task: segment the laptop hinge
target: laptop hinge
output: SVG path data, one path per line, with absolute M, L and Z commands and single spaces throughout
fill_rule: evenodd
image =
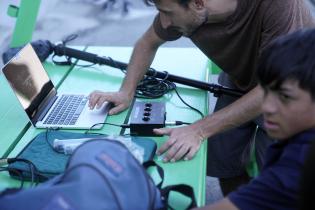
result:
M 34 124 L 36 124 L 37 121 L 42 121 L 51 107 L 57 99 L 57 92 L 55 88 L 53 88 L 45 98 L 39 107 L 37 113 L 33 119 L 34 120 Z

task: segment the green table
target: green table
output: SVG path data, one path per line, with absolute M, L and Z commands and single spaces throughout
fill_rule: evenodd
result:
M 77 66 L 69 71 L 56 65 L 54 69 L 67 72 L 67 76 L 60 86 L 58 90 L 69 91 L 76 93 L 89 93 L 94 90 L 114 91 L 118 90 L 123 79 L 124 75 L 120 70 L 106 66 L 100 66 L 97 65 L 89 67 L 79 67 Z M 160 71 L 166 70 L 172 74 L 178 75 L 198 80 L 207 81 L 208 61 L 206 57 L 198 50 L 194 48 L 161 48 L 157 54 L 152 67 Z M 181 161 L 174 163 L 169 163 L 165 164 L 160 161 L 159 158 L 155 157 L 156 162 L 163 167 L 165 174 L 165 180 L 164 185 L 184 183 L 193 186 L 198 205 L 203 205 L 205 202 L 205 187 L 206 165 L 206 143 L 204 143 L 194 159 L 190 161 Z M 179 120 L 187 122 L 193 122 L 201 118 L 198 114 L 184 105 L 173 92 L 157 100 L 166 102 L 167 121 L 172 121 Z M 178 91 L 187 103 L 200 110 L 206 114 L 208 105 L 207 94 L 208 92 L 178 84 Z M 128 62 L 131 54 L 132 48 L 128 47 L 88 47 L 87 51 L 104 56 L 108 56 L 116 60 L 124 62 Z M 8 157 L 15 157 L 34 136 L 43 131 L 43 129 L 36 129 L 30 126 L 24 133 L 20 129 L 20 134 L 16 140 L 17 143 Z M 120 124 L 124 123 L 127 116 L 128 109 L 118 115 L 110 116 L 106 119 L 106 122 Z M 174 193 L 171 197 L 171 204 L 178 209 L 182 209 L 188 200 Z M 9 178 L 7 174 L 3 173 L 0 176 L 0 187 L 12 186 L 16 186 L 18 182 Z M 106 125 L 98 132 L 116 135 L 120 133 L 120 128 Z M 166 137 L 153 137 L 159 146 L 168 138 Z M 80 60 L 79 64 L 84 65 L 89 64 Z M 78 132 L 84 132 L 81 130 L 75 130 Z M 155 173 L 152 171 L 153 178 Z

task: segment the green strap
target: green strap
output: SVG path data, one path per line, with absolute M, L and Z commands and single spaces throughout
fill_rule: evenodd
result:
M 208 62 L 208 70 L 209 68 L 211 72 L 210 73 L 214 75 L 216 75 L 220 73 L 222 71 L 220 67 L 218 67 L 215 63 L 210 60 Z
M 254 141 L 251 145 L 250 152 L 250 158 L 249 162 L 246 166 L 246 170 L 248 175 L 253 178 L 258 176 L 259 174 L 259 170 L 256 159 L 256 143 L 255 145 L 256 137 L 256 133 L 255 134 Z M 257 132 L 258 127 L 256 127 L 256 132 Z

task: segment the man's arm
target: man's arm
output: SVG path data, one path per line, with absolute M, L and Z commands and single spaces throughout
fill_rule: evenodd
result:
M 263 100 L 263 96 L 264 94 L 262 89 L 260 86 L 256 86 L 256 87 L 236 101 L 228 106 L 220 110 L 197 122 L 196 126 L 200 127 L 203 132 L 203 136 L 210 137 L 216 134 L 241 125 L 242 124 L 257 117 L 261 112 L 261 104 Z
M 109 114 L 115 114 L 120 112 L 129 107 L 130 103 L 133 99 L 138 82 L 141 80 L 150 66 L 154 58 L 159 46 L 163 44 L 165 41 L 158 37 L 153 28 L 152 25 L 141 38 L 136 43 L 131 57 L 128 65 L 127 74 L 118 92 L 111 92 L 111 93 L 99 91 L 95 91 L 90 94 L 89 105 L 92 110 L 96 106 L 100 108 L 105 101 L 113 102 L 114 106 L 109 112 Z
M 228 106 L 210 115 L 203 119 L 198 121 L 191 125 L 177 128 L 172 128 L 156 129 L 155 132 L 159 134 L 164 134 L 169 135 L 168 141 L 158 149 L 158 155 L 168 151 L 164 157 L 164 162 L 171 161 L 173 162 L 182 158 L 191 159 L 199 149 L 202 140 L 227 130 L 238 126 L 258 116 L 261 112 L 261 108 L 260 106 L 263 100 L 263 90 L 258 85 L 256 87 L 236 101 Z
M 152 25 L 148 30 L 136 44 L 133 51 L 130 61 L 128 65 L 128 69 L 127 74 L 119 91 L 125 91 L 131 98 L 133 98 L 137 85 L 143 77 L 150 66 L 160 45 L 162 45 L 165 41 L 159 38 L 155 32 Z
M 219 201 L 214 204 L 199 208 L 193 209 L 194 210 L 238 210 L 238 208 L 227 198 L 225 198 Z

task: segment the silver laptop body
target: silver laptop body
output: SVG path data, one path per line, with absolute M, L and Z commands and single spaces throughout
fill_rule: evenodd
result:
M 90 110 L 88 106 L 88 96 L 68 93 L 57 94 L 57 91 L 31 45 L 27 44 L 24 48 L 3 67 L 2 71 L 4 75 L 11 87 L 33 126 L 40 128 L 56 128 L 79 129 L 99 129 L 103 126 L 97 123 L 103 123 L 106 118 L 110 107 L 108 103 L 105 103 L 100 109 Z

